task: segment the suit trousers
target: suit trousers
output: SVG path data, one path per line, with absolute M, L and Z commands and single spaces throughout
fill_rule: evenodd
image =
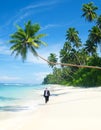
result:
M 45 96 L 45 102 L 46 104 L 49 100 L 49 96 Z

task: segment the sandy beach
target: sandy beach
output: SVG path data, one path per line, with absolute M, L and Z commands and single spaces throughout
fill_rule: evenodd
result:
M 23 112 L 19 113 L 15 117 L 1 121 L 0 124 L 0 130 L 101 130 L 101 87 L 95 88 L 77 88 L 69 87 L 55 86 L 54 84 L 54 86 L 50 88 L 51 95 L 48 104 L 44 104 L 44 100 L 42 96 L 42 100 L 40 102 L 39 107 L 38 109 L 27 112 Z

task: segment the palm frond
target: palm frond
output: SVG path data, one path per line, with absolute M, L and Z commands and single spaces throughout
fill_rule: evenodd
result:
M 35 35 L 35 39 L 39 39 L 47 35 L 45 34 L 40 34 L 36 36 Z
M 25 25 L 25 31 L 28 37 L 30 36 L 34 36 L 39 30 L 40 28 L 39 24 L 34 24 L 34 25 L 30 22 L 32 21 L 28 21 Z
M 46 45 L 48 44 L 40 40 L 37 40 L 36 43 L 40 45 L 43 44 L 44 46 L 48 46 Z
M 34 47 L 31 46 L 30 49 L 33 55 L 37 57 L 38 55 L 34 48 Z
M 31 42 L 33 46 L 33 47 L 38 48 L 39 48 L 39 44 L 36 43 L 38 42 Z
M 11 43 L 12 43 L 16 44 L 21 42 L 21 41 L 17 39 L 14 39 L 9 41 Z

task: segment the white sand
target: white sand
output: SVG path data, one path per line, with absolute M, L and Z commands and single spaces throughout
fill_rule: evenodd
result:
M 44 104 L 44 100 L 40 101 L 40 106 L 36 111 L 24 112 L 20 114 L 13 118 L 5 120 L 0 122 L 0 130 L 101 130 L 101 87 L 97 88 L 91 88 L 87 89 L 81 88 L 77 88 L 69 87 L 71 88 L 61 87 L 57 87 L 57 86 L 53 88 L 55 89 L 50 88 L 52 96 L 51 95 L 50 100 L 48 104 Z

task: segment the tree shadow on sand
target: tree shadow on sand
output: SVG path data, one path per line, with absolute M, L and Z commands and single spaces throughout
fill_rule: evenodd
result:
M 51 96 L 58 96 L 68 94 L 70 92 L 62 92 L 64 93 L 55 94 L 51 94 Z

